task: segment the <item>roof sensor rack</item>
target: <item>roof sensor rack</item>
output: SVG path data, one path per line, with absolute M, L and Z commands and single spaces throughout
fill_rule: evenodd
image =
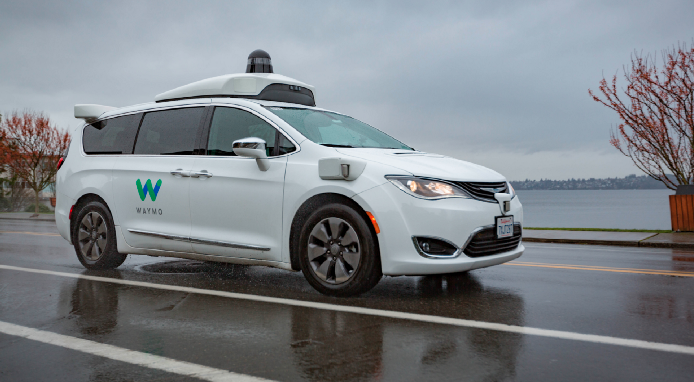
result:
M 246 73 L 230 74 L 206 79 L 188 84 L 160 94 L 155 97 L 155 102 L 162 102 L 196 98 L 213 97 L 240 98 L 264 100 L 299 104 L 309 106 L 315 106 L 315 87 L 294 79 L 274 73 L 270 55 L 265 51 L 258 49 L 250 54 L 247 62 Z

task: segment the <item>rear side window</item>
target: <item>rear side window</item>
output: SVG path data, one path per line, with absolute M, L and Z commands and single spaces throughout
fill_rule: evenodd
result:
M 234 156 L 233 147 L 233 142 L 240 139 L 250 137 L 256 137 L 265 140 L 267 153 L 268 156 L 273 156 L 276 134 L 276 129 L 260 118 L 251 113 L 239 109 L 223 107 L 216 107 L 210 128 L 207 151 L 207 155 L 228 156 Z
M 86 126 L 83 132 L 83 146 L 85 154 L 132 154 L 133 147 L 141 114 L 134 114 L 100 121 Z
M 146 113 L 142 122 L 137 138 L 134 154 L 163 155 L 193 155 L 197 132 L 204 112 L 204 107 L 196 107 L 194 108 L 187 108 L 152 112 Z

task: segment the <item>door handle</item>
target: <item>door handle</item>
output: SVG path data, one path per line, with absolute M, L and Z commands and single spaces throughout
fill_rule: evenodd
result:
M 177 177 L 189 177 L 191 176 L 189 171 L 182 171 L 184 170 L 180 168 L 170 172 L 173 175 Z
M 202 170 L 200 171 L 191 173 L 190 176 L 194 178 L 198 178 L 202 177 L 203 178 L 208 178 L 213 176 L 213 174 L 208 172 L 206 171 L 208 170 Z

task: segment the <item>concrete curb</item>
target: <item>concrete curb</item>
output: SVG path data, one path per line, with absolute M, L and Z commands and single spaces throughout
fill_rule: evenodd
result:
M 19 220 L 40 221 L 48 221 L 55 222 L 55 218 L 54 216 L 46 217 L 40 216 L 36 218 L 22 217 L 5 217 L 1 215 L 0 216 L 0 220 Z
M 625 246 L 638 247 L 640 243 L 637 241 L 622 241 L 600 240 L 589 240 L 567 239 L 554 238 L 550 239 L 546 238 L 541 238 L 523 237 L 521 241 L 526 242 L 554 243 L 569 244 L 597 245 Z
M 639 241 L 615 240 L 583 240 L 575 239 L 553 238 L 545 238 L 523 237 L 524 242 L 552 243 L 567 244 L 592 245 L 625 246 L 630 247 L 668 248 L 687 249 L 694 249 L 694 242 L 692 243 L 668 241 L 649 241 L 656 238 L 659 234 L 655 234 L 647 238 Z

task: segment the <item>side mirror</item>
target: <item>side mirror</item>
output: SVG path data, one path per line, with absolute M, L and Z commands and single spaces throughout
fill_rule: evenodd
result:
M 270 168 L 270 163 L 266 153 L 266 142 L 262 139 L 254 137 L 250 137 L 234 141 L 232 145 L 234 152 L 237 156 L 255 158 L 258 166 L 261 171 L 266 171 Z

